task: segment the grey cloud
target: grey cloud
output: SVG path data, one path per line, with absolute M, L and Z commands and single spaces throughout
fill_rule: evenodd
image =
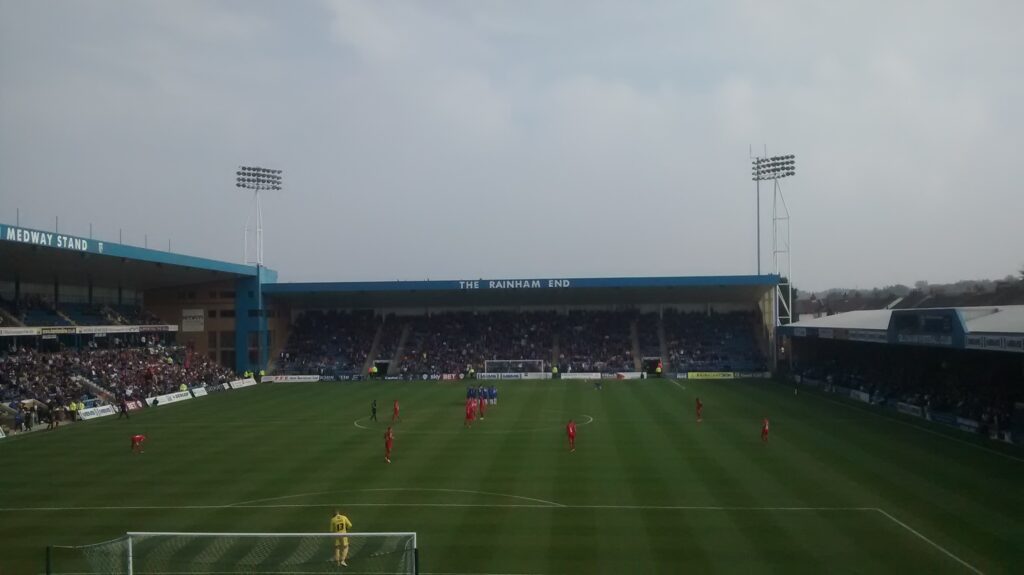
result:
M 177 251 L 238 260 L 247 199 L 232 187 L 234 165 L 259 162 L 286 170 L 286 191 L 266 199 L 268 263 L 286 280 L 747 273 L 753 271 L 754 188 L 748 177 L 748 145 L 799 156 L 798 176 L 784 185 L 793 213 L 794 280 L 807 288 L 1004 276 L 1021 264 L 1023 199 L 1013 184 L 1015 143 L 1024 126 L 1017 104 L 1024 94 L 1020 3 L 803 3 L 383 2 L 123 2 L 55 3 L 6 0 L 0 4 L 0 216 L 9 222 L 20 207 L 24 224 L 47 228 L 56 214 L 68 232 L 85 233 L 89 222 L 109 239 L 124 227 L 131 242 L 164 245 L 170 236 Z

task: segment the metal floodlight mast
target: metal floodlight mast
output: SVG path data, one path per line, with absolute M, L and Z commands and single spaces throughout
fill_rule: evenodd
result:
M 256 262 L 257 266 L 263 267 L 263 224 L 260 192 L 268 190 L 280 191 L 283 187 L 282 170 L 264 168 L 253 166 L 240 166 L 236 173 L 236 187 L 253 191 L 256 208 Z M 247 216 L 244 232 L 244 263 L 248 263 L 248 241 L 249 221 Z
M 790 252 L 790 214 L 778 180 L 795 176 L 795 155 L 783 155 L 782 156 L 760 157 L 752 159 L 752 178 L 756 183 L 758 199 L 757 246 L 758 274 L 760 275 L 761 250 L 760 245 L 760 190 L 759 186 L 761 181 L 772 181 L 773 189 L 773 236 L 772 249 L 774 272 L 780 278 L 773 295 L 773 310 L 776 326 L 791 323 L 793 318 L 792 297 L 792 279 Z M 773 345 L 773 360 L 778 348 Z
M 760 157 L 752 158 L 752 178 L 755 182 L 757 200 L 756 219 L 756 248 L 757 274 L 761 275 L 761 253 L 760 241 L 761 237 L 760 226 L 760 182 L 764 180 L 772 180 L 777 188 L 778 180 L 795 175 L 795 155 L 783 155 L 782 156 Z

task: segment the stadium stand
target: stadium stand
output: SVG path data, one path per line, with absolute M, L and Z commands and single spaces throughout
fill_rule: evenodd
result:
M 380 322 L 371 311 L 347 312 L 317 310 L 303 313 L 295 321 L 289 342 L 279 358 L 277 372 L 285 374 L 311 373 L 319 375 L 360 373 L 370 352 L 375 335 Z
M 50 301 L 39 297 L 27 297 L 16 300 L 8 300 L 0 297 L 0 309 L 10 315 L 19 325 L 38 327 L 76 325 L 81 326 L 116 325 L 148 325 L 160 323 L 160 319 L 140 306 L 75 303 L 62 303 L 55 307 Z
M 559 344 L 559 363 L 561 372 L 600 372 L 635 371 L 630 333 L 630 326 L 638 316 L 637 311 L 585 311 L 570 311 L 566 316 L 559 318 L 558 338 Z
M 1006 306 L 876 310 L 858 311 L 802 321 L 782 328 L 789 340 L 788 366 L 797 382 L 823 387 L 828 391 L 948 425 L 1007 440 L 1021 411 L 1014 412 L 1024 402 L 1024 306 Z
M 33 400 L 49 406 L 62 406 L 71 401 L 93 402 L 99 400 L 110 402 L 116 397 L 140 399 L 177 391 L 183 383 L 189 387 L 224 383 L 234 379 L 231 371 L 181 346 L 165 346 L 158 344 L 136 347 L 117 347 L 103 350 L 90 345 L 84 349 L 50 352 L 21 348 L 0 355 L 0 401 L 16 410 L 17 404 Z
M 805 345 L 795 363 L 794 372 L 804 378 L 867 393 L 875 404 L 894 407 L 901 403 L 918 407 L 923 410 L 923 417 L 930 418 L 933 413 L 943 413 L 980 422 L 978 432 L 986 435 L 1004 433 L 1011 429 L 1014 404 L 1024 400 L 1024 381 L 1017 358 L 995 352 L 945 349 L 910 346 L 891 346 L 867 343 L 821 340 Z
M 663 317 L 671 367 L 677 371 L 766 371 L 766 361 L 759 351 L 755 336 L 754 328 L 756 317 L 753 312 L 705 313 L 684 313 L 669 309 Z
M 659 325 L 661 321 L 657 313 L 645 313 L 640 315 L 637 324 L 637 329 L 639 348 L 642 357 L 661 357 L 661 343 L 659 335 Z
M 160 319 L 152 313 L 139 306 L 131 305 L 111 305 L 106 307 L 119 324 L 128 325 L 148 325 L 161 323 Z
M 109 325 L 118 323 L 117 319 L 108 313 L 105 306 L 89 304 L 61 304 L 60 311 L 75 325 Z
M 660 320 L 657 313 L 640 314 L 634 310 L 606 311 L 574 310 L 562 315 L 552 311 L 494 311 L 486 313 L 454 312 L 402 317 L 390 316 L 384 324 L 376 358 L 383 361 L 394 359 L 401 333 L 408 326 L 409 334 L 396 367 L 389 373 L 408 376 L 485 371 L 488 360 L 531 360 L 523 370 L 549 369 L 557 334 L 560 372 L 611 372 L 636 370 L 630 327 L 637 324 L 639 345 L 645 357 L 661 357 Z M 670 311 L 665 313 L 665 331 L 676 336 L 667 343 L 684 371 L 763 370 L 767 367 L 754 338 L 755 317 L 752 313 L 686 314 Z M 357 374 L 370 349 L 380 322 L 367 315 L 354 316 L 348 313 L 311 311 L 300 316 L 276 371 L 280 373 Z

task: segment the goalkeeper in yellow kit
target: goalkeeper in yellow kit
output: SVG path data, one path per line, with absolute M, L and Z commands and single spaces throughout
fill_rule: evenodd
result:
M 338 566 L 347 566 L 347 561 L 349 554 L 349 537 L 339 537 L 335 539 L 334 560 Z M 341 514 L 340 510 L 336 510 L 330 521 L 330 529 L 331 533 L 347 533 L 352 527 L 352 523 L 346 516 Z

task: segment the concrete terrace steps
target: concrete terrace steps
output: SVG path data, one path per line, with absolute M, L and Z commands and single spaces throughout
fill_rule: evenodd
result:
M 635 371 L 642 371 L 642 363 L 641 350 L 639 340 L 639 318 L 630 322 L 630 333 L 633 361 Z
M 363 366 L 361 373 L 364 375 L 368 373 L 370 369 L 374 364 L 380 345 L 381 340 L 383 336 L 384 327 L 385 323 L 382 321 L 378 324 L 371 347 Z
M 404 323 L 395 352 L 388 367 L 388 371 L 387 375 L 397 375 L 400 373 L 401 365 L 401 359 L 403 356 L 405 348 L 412 331 L 412 326 L 408 323 Z

